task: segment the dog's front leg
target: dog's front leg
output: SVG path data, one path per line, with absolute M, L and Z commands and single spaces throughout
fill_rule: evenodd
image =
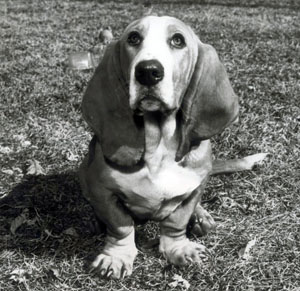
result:
M 134 226 L 133 221 L 130 215 L 128 215 L 120 204 L 117 197 L 109 191 L 99 187 L 97 191 L 101 191 L 101 199 L 93 204 L 97 217 L 107 225 L 107 233 L 103 250 L 94 260 L 90 266 L 100 272 L 100 275 L 120 279 L 125 277 L 131 275 L 133 267 L 133 263 L 137 253 L 134 235 Z
M 137 254 L 137 251 L 134 239 L 134 223 L 132 217 L 128 214 L 119 201 L 117 196 L 111 191 L 104 187 L 99 178 L 98 170 L 99 160 L 97 164 L 97 156 L 89 166 L 86 159 L 82 165 L 80 172 L 80 179 L 84 195 L 93 207 L 97 216 L 107 227 L 107 234 L 103 250 L 95 259 L 91 264 L 91 268 L 97 271 L 103 276 L 118 278 L 123 278 L 127 275 L 128 277 L 132 272 L 133 262 Z
M 137 251 L 134 239 L 134 223 L 132 218 L 126 211 L 116 195 L 106 187 L 104 181 L 106 181 L 105 172 L 105 163 L 101 147 L 95 136 L 91 142 L 89 148 L 89 154 L 84 160 L 80 168 L 79 174 L 81 186 L 83 194 L 93 207 L 98 219 L 106 225 L 107 229 L 107 234 L 102 253 L 97 256 L 91 265 L 92 269 L 100 272 L 102 276 L 117 278 L 122 278 L 132 273 L 133 262 L 137 254 Z
M 160 223 L 161 229 L 160 245 L 159 249 L 170 263 L 181 266 L 191 262 L 201 262 L 200 255 L 205 251 L 205 247 L 202 245 L 191 241 L 187 238 L 186 234 L 187 226 L 189 222 L 190 218 L 194 211 L 197 204 L 201 197 L 201 193 L 203 188 L 206 183 L 203 181 L 201 186 L 198 187 L 173 213 Z

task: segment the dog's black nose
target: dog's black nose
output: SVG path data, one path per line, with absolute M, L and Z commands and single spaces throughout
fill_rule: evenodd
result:
M 149 86 L 153 86 L 160 82 L 163 79 L 164 75 L 164 69 L 160 62 L 156 60 L 145 60 L 147 61 L 142 61 L 138 63 L 135 69 L 135 77 L 138 82 L 142 85 Z

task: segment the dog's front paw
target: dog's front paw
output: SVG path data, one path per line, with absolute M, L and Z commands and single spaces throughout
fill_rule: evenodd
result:
M 126 276 L 128 276 L 132 274 L 133 265 L 134 259 L 136 255 L 127 253 L 123 254 L 113 255 L 107 255 L 103 253 L 99 255 L 98 255 L 91 265 L 92 269 L 97 270 L 101 276 L 111 277 L 117 279 L 122 279 Z
M 134 241 L 134 231 L 126 237 L 122 239 L 117 239 L 111 236 L 107 236 L 105 245 L 102 253 L 97 256 L 94 260 L 91 265 L 91 270 L 95 271 L 102 276 L 111 277 L 117 279 L 121 279 L 132 274 L 134 260 L 137 254 L 137 250 Z
M 205 251 L 205 247 L 202 245 L 191 241 L 185 238 L 178 240 L 170 237 L 162 236 L 160 240 L 160 252 L 162 252 L 164 256 L 170 263 L 178 266 L 182 266 L 191 263 L 200 263 Z
M 216 228 L 216 224 L 212 216 L 199 204 L 198 204 L 191 218 L 189 223 L 190 225 L 190 231 L 194 234 L 198 236 L 202 236 L 205 235 Z

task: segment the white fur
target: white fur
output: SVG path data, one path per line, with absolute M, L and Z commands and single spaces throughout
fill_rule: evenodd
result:
M 169 116 L 161 127 L 151 124 L 151 135 L 155 130 L 160 131 L 161 135 L 156 144 L 151 144 L 151 149 L 147 143 L 147 138 L 150 134 L 148 131 L 147 118 L 145 118 L 145 131 L 146 139 L 145 166 L 139 171 L 131 173 L 121 172 L 111 168 L 109 174 L 113 179 L 116 188 L 126 195 L 125 203 L 131 210 L 137 213 L 144 213 L 145 209 L 150 210 L 159 209 L 162 202 L 183 195 L 187 195 L 199 186 L 204 178 L 208 173 L 200 167 L 196 168 L 181 167 L 179 162 L 175 162 L 175 155 L 178 144 L 176 129 L 175 113 Z M 162 215 L 173 212 L 181 201 L 177 201 L 175 204 L 171 203 L 164 210 Z M 204 155 L 209 150 L 208 141 L 204 141 L 201 147 Z
M 142 48 L 133 60 L 130 67 L 130 84 L 129 88 L 130 96 L 130 106 L 133 108 L 144 89 L 142 85 L 138 83 L 135 77 L 135 68 L 138 63 L 142 61 L 155 59 L 161 63 L 164 69 L 164 79 L 156 85 L 154 89 L 157 96 L 160 99 L 171 108 L 175 107 L 173 95 L 174 90 L 173 81 L 173 75 L 174 61 L 170 52 L 170 48 L 167 41 L 168 38 L 166 29 L 167 27 L 166 19 L 162 18 L 151 19 L 147 18 L 143 21 L 151 21 L 151 26 L 148 22 L 144 23 L 147 30 L 142 43 Z

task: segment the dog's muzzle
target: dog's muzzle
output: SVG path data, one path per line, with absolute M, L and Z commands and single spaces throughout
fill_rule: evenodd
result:
M 136 109 L 135 113 L 142 116 L 144 112 L 152 112 L 156 111 L 167 112 L 169 109 L 167 105 L 159 96 L 157 92 L 157 88 L 156 86 L 159 82 L 163 80 L 164 76 L 164 68 L 158 60 L 153 59 L 151 60 L 147 60 L 141 61 L 136 65 L 135 70 L 135 78 L 139 85 L 140 85 L 139 90 L 140 98 L 138 98 L 136 105 Z

